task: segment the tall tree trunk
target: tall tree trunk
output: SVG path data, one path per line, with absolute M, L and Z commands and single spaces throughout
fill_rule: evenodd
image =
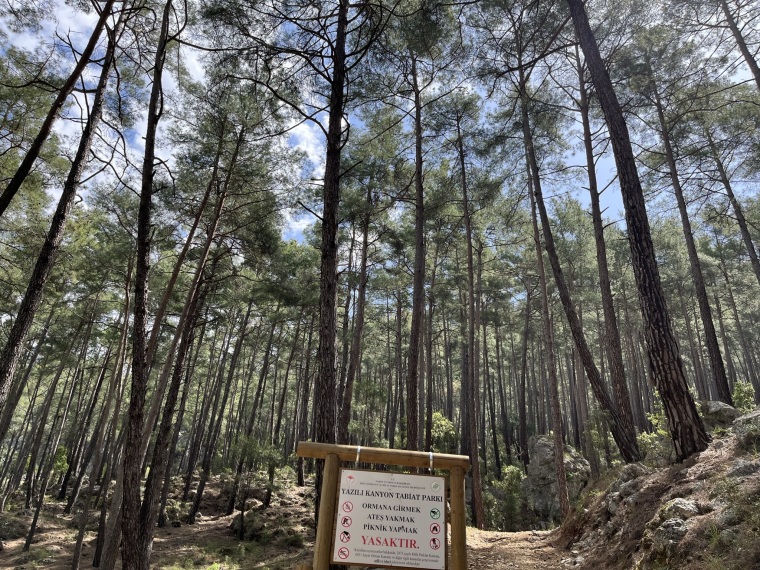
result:
M 345 106 L 345 89 L 347 69 L 346 54 L 346 42 L 348 29 L 348 0 L 338 0 L 338 7 L 335 36 L 332 52 L 332 75 L 330 85 L 329 116 L 326 143 L 326 156 L 323 195 L 319 312 L 318 374 L 314 388 L 314 409 L 319 411 L 315 416 L 314 432 L 316 441 L 323 443 L 335 443 L 337 418 L 336 409 L 336 349 L 337 317 L 336 312 L 338 245 L 337 241 L 338 209 L 340 197 L 341 153 L 343 142 L 343 122 Z M 315 484 L 316 489 L 315 516 L 318 518 L 324 462 L 318 460 Z
M 532 179 L 529 174 L 528 180 L 531 206 L 532 222 L 537 261 L 537 269 L 541 301 L 544 338 L 547 355 L 548 379 L 553 432 L 555 469 L 557 484 L 557 493 L 562 515 L 562 521 L 566 520 L 570 512 L 570 506 L 564 462 L 564 445 L 562 431 L 562 418 L 558 387 L 557 366 L 552 327 L 549 309 L 549 301 L 539 229 L 536 214 L 536 202 L 532 185 Z
M 624 460 L 629 463 L 639 461 L 641 457 L 630 413 L 624 421 L 611 399 L 603 379 L 596 365 L 585 338 L 580 320 L 571 298 L 569 289 L 560 264 L 542 192 L 541 181 L 529 119 L 527 86 L 524 74 L 520 70 L 520 90 L 523 134 L 526 154 L 536 205 L 540 216 L 545 246 L 563 307 L 574 341 L 593 391 L 601 407 L 609 416 L 613 436 Z M 630 410 L 630 400 L 627 404 Z
M 153 68 L 152 86 L 148 110 L 137 228 L 136 259 L 132 354 L 132 377 L 123 460 L 123 502 L 121 512 L 121 530 L 125 546 L 122 550 L 123 566 L 131 570 L 147 570 L 149 566 L 149 553 L 140 548 L 146 533 L 153 529 L 143 529 L 140 513 L 141 468 L 143 461 L 143 448 L 142 444 L 149 365 L 146 359 L 147 335 L 148 276 L 150 265 L 152 200 L 155 162 L 155 148 L 158 123 L 163 112 L 162 82 L 164 65 L 169 37 L 169 25 L 172 12 L 172 0 L 167 0 L 163 12 Z
M 467 277 L 468 281 L 467 300 L 467 306 L 468 324 L 466 340 L 467 349 L 466 389 L 462 395 L 467 414 L 467 429 L 469 437 L 469 451 L 472 468 L 472 492 L 473 518 L 476 526 L 480 529 L 485 528 L 485 513 L 482 494 L 482 482 L 480 470 L 480 459 L 477 432 L 475 393 L 478 388 L 478 383 L 476 371 L 475 344 L 476 313 L 475 308 L 475 289 L 472 227 L 469 209 L 468 182 L 466 172 L 466 163 L 463 139 L 459 120 L 457 120 L 457 144 L 463 200 L 463 208 L 467 249 Z
M 92 56 L 108 20 L 112 15 L 115 0 L 107 0 L 101 9 L 100 14 L 87 44 L 82 52 L 78 55 L 77 62 L 73 70 L 59 91 L 44 120 L 36 137 L 14 175 L 0 196 L 0 218 L 4 214 L 11 201 L 29 174 L 47 139 L 52 131 L 53 126 L 68 97 L 73 91 L 82 74 L 91 61 Z M 87 150 L 89 150 L 91 134 L 86 127 L 79 145 L 81 149 L 83 139 L 88 139 Z M 77 188 L 81 171 L 76 176 L 76 182 L 72 191 Z M 53 225 L 61 214 L 57 210 L 53 220 Z M 71 173 L 76 169 L 73 165 L 68 179 L 72 178 Z M 5 396 L 0 389 L 0 394 L 4 400 Z M 85 152 L 82 161 L 86 159 L 87 152 Z M 63 214 L 64 221 L 68 209 Z M 110 61 L 107 67 L 105 64 L 103 69 L 110 66 Z M 89 117 L 86 125 L 90 125 Z M 90 109 L 91 116 L 94 109 Z M 97 123 L 99 116 L 95 121 Z
M 418 389 L 420 362 L 420 349 L 422 342 L 422 331 L 424 315 L 425 246 L 425 208 L 424 203 L 422 139 L 423 135 L 421 90 L 418 81 L 416 57 L 412 54 L 411 59 L 412 89 L 414 97 L 415 171 L 414 175 L 415 193 L 415 250 L 413 272 L 412 315 L 407 372 L 406 397 L 407 417 L 407 449 L 416 450 L 418 446 Z
M 672 327 L 656 261 L 643 194 L 628 131 L 620 105 L 591 28 L 582 0 L 567 0 L 576 33 L 590 70 L 608 128 L 615 158 L 626 217 L 626 222 L 635 278 L 639 294 L 650 366 L 654 382 L 661 397 L 678 461 L 682 461 L 695 453 L 706 449 L 710 439 L 689 392 L 678 347 Z
M 652 84 L 651 88 L 660 126 L 660 132 L 663 143 L 671 181 L 679 210 L 686 247 L 689 259 L 692 278 L 698 303 L 711 370 L 712 380 L 717 389 L 717 398 L 723 402 L 733 406 L 732 398 L 713 320 L 704 278 L 699 260 L 686 204 L 678 173 L 670 136 L 670 129 L 667 123 L 661 98 L 656 85 Z

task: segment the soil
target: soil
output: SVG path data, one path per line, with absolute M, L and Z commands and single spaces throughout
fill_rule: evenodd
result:
M 309 510 L 310 501 L 298 501 L 310 495 L 297 487 L 281 491 L 271 508 L 263 510 L 254 502 L 254 518 L 267 521 L 262 524 L 270 532 L 260 541 L 239 541 L 231 527 L 235 517 L 216 514 L 201 515 L 196 524 L 156 529 L 151 566 L 155 568 L 178 569 L 192 568 L 233 569 L 290 569 L 300 564 L 309 564 L 313 550 L 314 529 Z M 551 533 L 544 531 L 529 531 L 512 533 L 480 531 L 473 528 L 467 528 L 468 566 L 473 569 L 502 570 L 555 570 L 563 568 L 561 551 L 550 543 Z M 6 540 L 0 555 L 0 568 L 37 569 L 70 569 L 76 535 L 73 517 L 62 515 L 62 505 L 52 502 L 45 509 L 33 543 L 28 553 L 21 552 L 25 538 Z M 94 548 L 95 532 L 88 532 L 80 568 L 89 569 Z M 13 515 L 28 524 L 31 520 L 30 512 Z M 221 503 L 210 493 L 209 504 Z

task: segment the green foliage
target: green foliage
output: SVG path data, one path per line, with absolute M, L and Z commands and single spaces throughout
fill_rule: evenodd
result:
M 59 446 L 56 451 L 55 457 L 53 465 L 53 474 L 63 474 L 68 468 L 68 463 L 67 459 L 68 455 L 68 450 L 63 446 Z
M 658 412 L 647 414 L 647 418 L 653 426 L 652 432 L 643 432 L 638 435 L 638 441 L 640 449 L 646 461 L 658 465 L 668 464 L 672 462 L 675 456 L 673 447 L 668 430 L 665 416 L 662 410 Z
M 457 434 L 453 423 L 440 412 L 434 412 L 432 420 L 432 446 L 434 451 L 449 453 L 455 453 L 457 448 Z
M 755 392 L 751 382 L 741 381 L 736 382 L 732 396 L 736 409 L 743 413 L 747 413 L 754 410 Z
M 522 502 L 521 481 L 525 476 L 521 468 L 513 465 L 507 465 L 502 468 L 502 478 L 493 482 L 492 486 L 488 489 L 486 499 L 488 528 L 503 531 L 515 531 L 520 529 L 521 518 L 520 514 Z

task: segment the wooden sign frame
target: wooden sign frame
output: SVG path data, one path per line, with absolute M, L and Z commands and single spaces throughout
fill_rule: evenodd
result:
M 448 542 L 446 538 L 449 525 L 447 521 L 448 517 L 444 515 L 443 520 L 443 531 L 442 536 L 444 539 L 444 555 L 445 567 L 448 567 Z M 331 556 L 331 564 L 347 566 L 353 566 L 368 567 L 367 563 L 353 563 L 336 560 Z M 438 476 L 431 474 L 413 474 L 422 477 L 439 477 L 443 478 L 445 486 L 444 493 L 444 498 L 450 489 L 449 481 L 447 477 L 443 476 Z M 387 568 L 395 570 L 419 570 L 419 567 L 414 567 L 395 565 L 390 566 L 382 566 L 382 568 Z M 337 525 L 339 517 L 339 509 L 336 507 L 335 518 L 333 522 L 333 529 L 337 530 Z M 335 532 L 332 533 L 332 540 L 331 553 L 334 552 Z M 350 468 L 351 471 L 364 471 L 374 473 L 370 470 Z M 339 470 L 339 483 L 341 479 L 340 475 L 344 469 L 349 469 L 342 466 Z M 405 473 L 399 473 L 399 475 L 408 475 Z
M 460 455 L 442 454 L 380 448 L 373 448 L 300 441 L 297 447 L 297 456 L 325 460 L 321 493 L 321 498 L 312 566 L 299 566 L 299 570 L 329 570 L 333 547 L 335 518 L 337 514 L 337 503 L 340 479 L 339 474 L 342 461 L 353 462 L 360 460 L 364 463 L 392 465 L 405 467 L 441 469 L 450 471 L 449 481 L 450 497 L 448 516 L 451 531 L 450 558 L 446 566 L 451 570 L 467 570 L 465 512 L 465 499 L 464 476 L 470 465 L 469 457 Z

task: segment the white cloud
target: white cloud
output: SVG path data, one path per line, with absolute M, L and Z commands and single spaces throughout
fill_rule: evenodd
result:
M 324 173 L 325 150 L 325 145 L 323 133 L 317 126 L 310 122 L 304 122 L 294 127 L 290 132 L 290 144 L 294 147 L 304 152 L 309 160 L 314 171 L 319 177 Z
M 313 215 L 307 212 L 291 209 L 285 210 L 285 222 L 283 226 L 282 235 L 282 240 L 295 240 L 300 243 L 304 241 L 304 232 L 314 224 L 314 219 Z

